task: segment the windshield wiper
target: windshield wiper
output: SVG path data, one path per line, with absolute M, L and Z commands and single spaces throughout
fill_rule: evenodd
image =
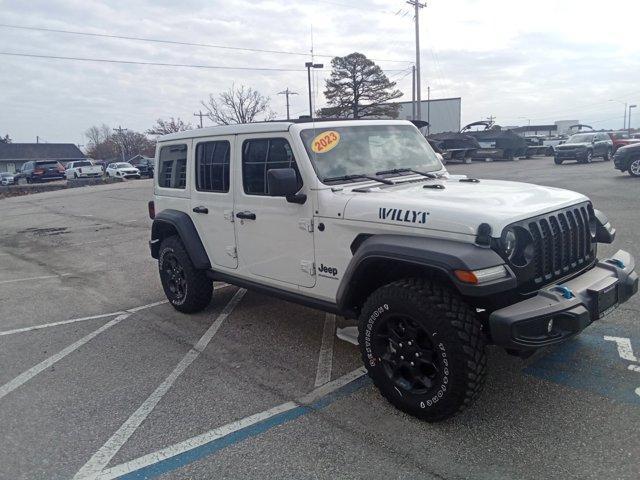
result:
M 428 178 L 435 179 L 439 177 L 435 174 L 427 172 L 424 172 L 409 168 L 396 168 L 393 169 L 376 172 L 376 175 L 393 174 L 398 174 L 402 173 L 409 172 L 421 175 Z
M 384 184 L 393 185 L 396 183 L 392 181 L 375 175 L 361 174 L 351 174 L 347 175 L 332 177 L 323 178 L 323 182 L 332 181 L 338 181 L 345 180 L 343 181 L 354 180 L 360 178 L 370 179 Z

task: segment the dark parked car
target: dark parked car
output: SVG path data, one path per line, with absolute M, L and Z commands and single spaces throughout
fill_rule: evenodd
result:
M 142 176 L 146 176 L 150 178 L 154 178 L 154 160 L 147 158 L 140 158 L 142 159 L 131 160 L 130 163 L 137 168 Z
M 617 150 L 614 156 L 614 164 L 615 168 L 623 172 L 628 171 L 631 176 L 640 177 L 640 143 L 637 143 L 622 147 Z
M 65 169 L 61 163 L 57 161 L 45 161 L 29 161 L 23 164 L 19 173 L 18 178 L 25 178 L 27 183 L 42 182 L 56 180 L 60 180 L 65 178 Z
M 591 163 L 594 157 L 602 157 L 604 161 L 610 160 L 613 152 L 613 143 L 607 133 L 593 132 L 581 133 L 572 135 L 566 142 L 555 147 L 555 153 L 554 160 L 556 164 L 560 165 L 566 160 L 576 160 L 580 163 Z

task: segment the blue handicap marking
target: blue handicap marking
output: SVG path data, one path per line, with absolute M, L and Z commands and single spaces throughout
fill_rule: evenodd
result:
M 602 325 L 597 325 L 570 340 L 556 347 L 551 348 L 524 369 L 525 373 L 551 382 L 594 393 L 628 404 L 640 405 L 640 340 L 631 337 L 628 332 L 621 329 L 606 328 Z

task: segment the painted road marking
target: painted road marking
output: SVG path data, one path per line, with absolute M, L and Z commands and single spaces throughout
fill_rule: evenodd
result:
M 75 342 L 59 352 L 43 361 L 19 375 L 12 380 L 0 387 L 0 399 L 19 387 L 43 371 L 47 369 L 91 340 L 103 332 L 119 323 L 131 315 L 127 313 L 118 316 L 104 325 Z
M 331 379 L 332 363 L 335 328 L 336 319 L 335 314 L 326 313 L 325 316 L 325 320 L 323 330 L 322 341 L 318 361 L 316 377 L 314 386 L 318 387 L 330 381 Z
M 612 341 L 616 343 L 619 355 L 622 359 L 627 360 L 633 362 L 638 362 L 638 360 L 634 355 L 630 339 L 628 338 L 620 337 L 604 336 L 604 340 L 608 341 Z
M 177 469 L 243 440 L 260 435 L 268 430 L 328 406 L 336 400 L 352 393 L 368 384 L 365 368 L 361 367 L 343 376 L 316 389 L 294 402 L 287 402 L 272 408 L 214 429 L 173 445 L 110 468 L 106 469 L 93 478 L 99 480 L 152 478 Z
M 582 391 L 586 391 L 621 402 L 640 406 L 640 397 L 636 370 L 621 362 L 635 357 L 631 348 L 631 340 L 626 337 L 611 336 L 582 333 L 578 336 L 549 350 L 545 355 L 537 359 L 524 369 L 524 372 L 542 379 Z M 611 342 L 615 342 L 618 348 L 614 349 Z
M 94 478 L 103 470 L 126 442 L 153 410 L 179 377 L 205 349 L 225 320 L 246 293 L 246 289 L 239 289 L 221 312 L 213 323 L 192 349 L 188 352 L 169 375 L 91 458 L 78 472 L 73 478 L 77 479 Z
M 168 299 L 132 308 L 122 311 L 118 311 L 102 314 L 66 320 L 44 324 L 4 331 L 0 331 L 0 336 L 4 336 L 52 327 L 97 319 L 118 315 L 125 313 L 136 313 L 142 310 L 150 308 L 168 303 Z M 228 284 L 222 284 L 214 287 L 214 291 L 231 286 Z
M 58 278 L 73 275 L 70 273 L 65 273 L 63 274 L 49 275 L 23 278 L 7 280 L 4 280 L 0 281 L 0 284 L 6 284 L 20 282 L 35 280 L 41 280 L 54 278 Z

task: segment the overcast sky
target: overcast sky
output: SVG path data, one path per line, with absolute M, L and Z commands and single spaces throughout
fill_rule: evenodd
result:
M 550 122 L 574 118 L 598 128 L 622 128 L 624 102 L 640 103 L 640 43 L 637 38 L 640 3 L 635 0 L 584 1 L 570 0 L 540 0 L 525 2 L 510 0 L 429 0 L 421 21 L 424 98 L 429 84 L 433 98 L 462 96 L 462 124 L 494 115 L 500 125 Z M 249 85 L 271 98 L 271 107 L 282 119 L 285 115 L 284 96 L 276 94 L 287 87 L 301 94 L 292 97 L 292 115 L 307 114 L 306 56 L 175 45 L 15 29 L 0 27 L 0 52 L 233 67 L 280 68 L 294 71 L 242 71 L 114 64 L 19 57 L 0 55 L 0 135 L 8 134 L 17 142 L 34 142 L 37 135 L 49 142 L 86 143 L 82 133 L 92 125 L 104 123 L 144 131 L 158 118 L 177 116 L 196 124 L 200 101 L 229 87 L 232 83 Z M 376 60 L 405 94 L 402 100 L 411 100 L 410 65 L 415 56 L 412 8 L 402 0 L 317 1 L 171 0 L 138 1 L 134 0 L 0 0 L 0 23 L 14 25 L 151 38 L 308 54 L 313 33 L 314 52 L 319 55 L 345 55 L 356 50 Z M 322 92 L 328 68 L 315 78 L 317 106 L 323 106 Z M 633 111 L 633 126 L 640 126 L 640 108 Z M 331 58 L 319 56 L 314 60 L 328 64 Z

